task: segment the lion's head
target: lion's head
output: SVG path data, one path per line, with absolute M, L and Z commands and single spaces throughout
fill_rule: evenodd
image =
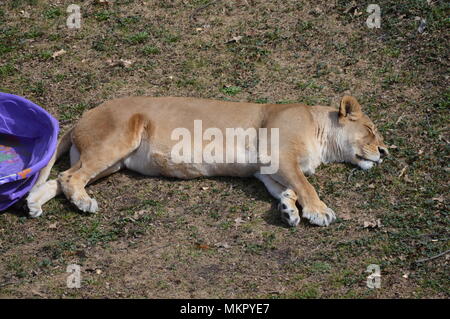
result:
M 387 147 L 372 121 L 361 110 L 361 106 L 355 98 L 351 96 L 344 96 L 341 101 L 339 112 L 339 123 L 343 129 L 346 141 L 346 151 L 345 160 L 356 165 L 365 170 L 372 168 L 375 163 L 381 163 L 383 158 L 389 154 Z

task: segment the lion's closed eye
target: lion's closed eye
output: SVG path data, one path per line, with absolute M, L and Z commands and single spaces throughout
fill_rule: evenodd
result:
M 364 141 L 373 141 L 371 140 L 375 139 L 375 135 L 372 131 L 367 129 L 364 133 L 363 136 Z

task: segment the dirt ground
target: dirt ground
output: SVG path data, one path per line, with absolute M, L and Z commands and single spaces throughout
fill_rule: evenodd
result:
M 187 181 L 163 178 L 147 178 L 125 170 L 88 187 L 88 192 L 98 200 L 101 212 L 93 215 L 80 213 L 62 196 L 49 202 L 42 217 L 30 220 L 19 207 L 0 214 L 0 297 L 11 298 L 449 298 L 449 254 L 429 259 L 450 249 L 448 197 L 449 167 L 449 4 L 445 1 L 411 1 L 377 0 L 381 10 L 381 28 L 367 28 L 367 6 L 375 1 L 223 0 L 74 1 L 8 0 L 0 2 L 0 91 L 24 96 L 43 107 L 60 121 L 62 133 L 74 125 L 83 112 L 109 99 L 131 95 L 168 96 L 190 96 L 265 103 L 297 102 L 336 106 L 343 94 L 351 94 L 359 100 L 390 146 L 391 157 L 370 171 L 353 170 L 351 165 L 335 164 L 320 167 L 315 175 L 309 178 L 324 202 L 337 212 L 338 221 L 327 228 L 311 226 L 304 219 L 297 228 L 288 228 L 281 222 L 275 201 L 257 179 L 207 178 Z M 81 29 L 68 29 L 66 8 L 73 2 L 81 7 Z M 71 264 L 81 265 L 81 288 L 67 288 L 67 266 Z M 372 264 L 379 265 L 381 286 L 373 289 L 367 287 L 367 267 Z M 56 166 L 53 175 L 69 166 L 67 155 Z

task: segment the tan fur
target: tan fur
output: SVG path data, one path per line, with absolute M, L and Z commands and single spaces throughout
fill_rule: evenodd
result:
M 381 157 L 387 154 L 387 148 L 370 119 L 362 113 L 361 107 L 355 98 L 346 95 L 341 101 L 339 110 L 330 107 L 295 104 L 279 105 L 229 102 L 190 98 L 168 97 L 129 97 L 109 101 L 85 113 L 76 126 L 61 139 L 57 153 L 41 175 L 40 184 L 35 186 L 27 198 L 31 216 L 39 216 L 42 212 L 41 205 L 62 191 L 80 210 L 94 212 L 98 209 L 97 202 L 86 194 L 85 186 L 92 181 L 110 174 L 125 167 L 149 175 L 159 175 L 183 178 L 193 178 L 201 176 L 254 176 L 263 181 L 271 194 L 279 200 L 283 220 L 293 227 L 300 221 L 296 201 L 302 206 L 303 217 L 318 225 L 328 225 L 335 220 L 335 213 L 323 203 L 305 176 L 312 174 L 321 163 L 336 162 L 349 162 L 368 170 L 375 163 L 381 163 Z M 228 163 L 200 164 L 178 164 L 171 160 L 171 149 L 178 142 L 171 139 L 171 132 L 177 128 L 186 128 L 193 133 L 194 120 L 202 120 L 203 129 L 214 127 L 224 132 L 228 128 L 278 128 L 280 141 L 280 159 L 278 172 L 270 175 L 259 175 L 259 164 Z M 68 150 L 71 139 L 74 165 L 59 175 L 58 182 L 52 181 L 42 184 L 47 178 L 53 163 L 62 152 Z

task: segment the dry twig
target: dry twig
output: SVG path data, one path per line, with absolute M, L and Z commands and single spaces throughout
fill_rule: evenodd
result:
M 434 256 L 428 258 L 420 259 L 414 262 L 416 263 L 420 263 L 435 259 L 445 255 L 448 253 L 450 253 L 450 249 Z

